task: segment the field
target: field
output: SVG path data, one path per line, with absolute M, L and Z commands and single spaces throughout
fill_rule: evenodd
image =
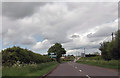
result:
M 39 77 L 47 73 L 57 66 L 59 64 L 56 62 L 47 62 L 49 63 L 36 64 L 24 65 L 9 67 L 3 67 L 2 72 L 2 74 L 3 78 L 5 78 L 4 76 L 13 76 L 11 77 L 15 76 L 17 77 L 24 76 L 29 76 L 30 78 L 34 78 L 35 77 L 36 78 L 37 75 Z M 7 78 L 9 77 L 6 77 Z
M 76 62 L 79 63 L 85 64 L 98 66 L 102 67 L 116 69 L 120 69 L 119 64 L 118 64 L 120 60 L 114 60 L 106 61 L 104 60 L 99 56 L 95 57 L 89 57 L 81 58 Z

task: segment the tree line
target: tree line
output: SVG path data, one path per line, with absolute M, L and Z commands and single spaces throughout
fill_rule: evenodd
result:
M 41 55 L 33 52 L 27 49 L 25 49 L 15 46 L 11 47 L 13 48 L 8 48 L 4 50 L 2 50 L 2 65 L 5 66 L 11 66 L 15 64 L 16 64 L 17 60 L 18 61 L 22 64 L 23 63 L 27 64 L 36 63 L 41 63 L 53 61 L 52 60 L 49 56 L 45 55 Z
M 118 30 L 115 34 L 115 36 L 112 41 L 105 42 L 101 43 L 101 47 L 100 45 L 99 51 L 100 49 L 102 53 L 101 54 L 101 55 L 103 59 L 108 60 L 108 61 L 113 59 L 114 60 L 119 60 L 120 59 L 119 55 L 120 57 L 120 30 Z
M 64 49 L 60 43 L 56 43 L 48 49 L 48 54 L 51 53 L 55 53 L 56 55 L 56 61 L 60 63 L 60 59 L 64 53 L 65 54 L 66 54 L 66 50 Z

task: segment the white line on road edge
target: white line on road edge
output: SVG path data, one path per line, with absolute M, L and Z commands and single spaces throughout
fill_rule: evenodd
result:
M 91 78 L 89 75 L 86 75 L 86 77 Z
M 82 70 L 79 70 L 80 73 Z

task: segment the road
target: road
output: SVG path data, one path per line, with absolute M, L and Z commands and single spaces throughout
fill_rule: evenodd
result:
M 62 78 L 60 77 L 65 78 L 68 76 L 70 76 L 68 78 L 74 77 L 73 78 L 79 77 L 78 78 L 82 77 L 83 78 L 83 77 L 88 78 L 96 78 L 97 77 L 98 78 L 98 76 L 104 76 L 101 78 L 119 78 L 117 77 L 112 77 L 114 76 L 118 76 L 118 72 L 115 70 L 105 68 L 94 66 L 92 66 L 84 64 L 80 64 L 72 62 L 68 62 L 66 63 L 60 64 L 52 73 L 48 75 L 50 78 L 58 78 L 58 77 Z

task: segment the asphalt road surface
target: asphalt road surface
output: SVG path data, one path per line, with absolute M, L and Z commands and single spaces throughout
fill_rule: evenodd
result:
M 118 78 L 120 77 L 115 77 L 113 76 L 118 76 L 118 71 L 110 69 L 100 67 L 87 65 L 85 64 L 81 64 L 72 62 L 68 62 L 66 63 L 60 64 L 53 72 L 48 75 L 48 76 L 53 78 L 54 76 L 54 78 L 58 77 L 56 78 L 61 77 L 63 78 L 64 76 L 64 78 L 68 76 L 70 76 L 67 78 L 74 77 L 72 78 L 78 77 L 78 78 L 82 77 L 89 78 L 94 78 L 96 75 L 96 77 L 100 76 L 104 76 L 101 78 Z

